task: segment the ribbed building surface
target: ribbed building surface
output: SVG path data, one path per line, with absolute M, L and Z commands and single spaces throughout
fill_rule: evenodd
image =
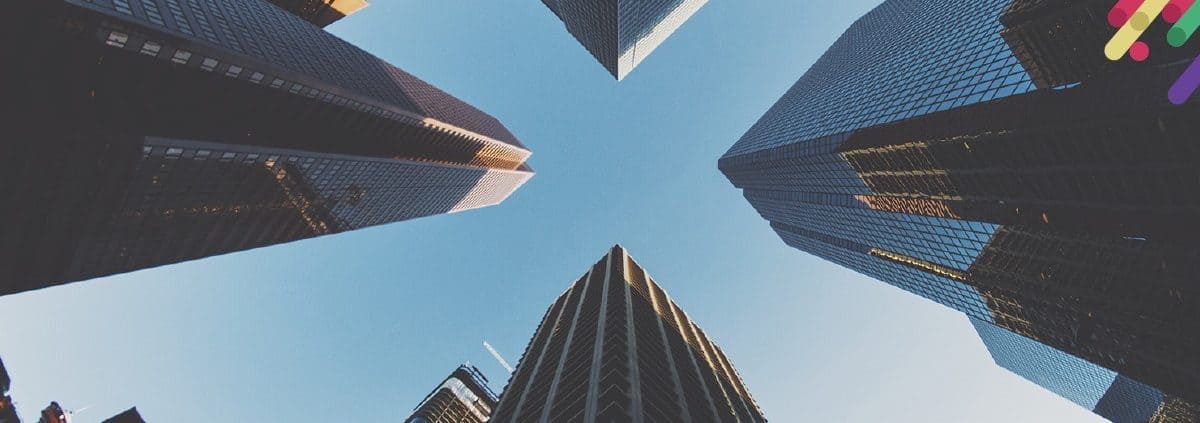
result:
M 4 63 L 12 64 L 3 81 L 11 141 L 0 147 L 0 212 L 11 225 L 0 234 L 0 254 L 0 295 L 398 221 L 498 204 L 533 175 L 525 162 L 530 153 L 497 119 L 264 1 L 206 0 L 54 0 L 18 3 L 8 10 L 15 23 L 2 31 L 28 41 L 0 47 Z
M 1094 15 L 1102 2 L 1042 2 L 1018 0 L 888 0 L 853 24 L 811 68 L 719 161 L 719 167 L 787 244 L 963 312 L 974 319 L 1033 340 L 1126 379 L 1160 390 L 1166 398 L 1200 399 L 1200 293 L 1195 276 L 1200 273 L 1200 205 L 1200 147 L 1193 141 L 1200 128 L 1197 102 L 1173 107 L 1164 93 L 1183 68 L 1165 52 L 1161 61 L 1139 64 L 1097 65 L 1112 29 Z M 1099 59 L 1071 61 L 1072 54 L 1093 54 Z
M 420 403 L 405 423 L 483 423 L 488 421 L 497 403 L 497 398 L 487 385 L 488 381 L 476 367 L 464 365 L 458 368 Z
M 763 415 L 727 356 L 620 246 L 616 246 L 556 300 L 546 313 L 501 399 L 492 422 L 503 423 L 554 422 L 765 422 Z
M 622 79 L 637 66 L 697 11 L 706 4 L 708 0 L 541 0 L 563 22 L 569 32 L 618 80 Z
M 325 27 L 337 21 L 366 7 L 368 3 L 364 0 L 266 0 L 320 27 Z

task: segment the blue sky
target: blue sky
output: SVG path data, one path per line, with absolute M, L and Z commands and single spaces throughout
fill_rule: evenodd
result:
M 620 242 L 725 349 L 771 421 L 936 422 L 1101 422 L 1092 414 L 995 366 L 965 316 L 785 246 L 716 168 L 716 160 L 855 19 L 879 1 L 806 2 L 793 0 L 712 1 L 621 83 L 614 82 L 538 0 L 375 0 L 370 8 L 333 26 L 331 31 L 498 117 L 534 151 L 535 178 L 502 205 L 465 213 L 427 218 L 0 298 L 0 354 L 14 379 L 13 395 L 26 420 L 52 400 L 83 411 L 76 422 L 99 421 L 135 404 L 151 422 L 324 421 L 399 421 L 458 364 L 467 360 L 483 368 L 498 391 L 509 378 L 481 345 L 485 338 L 515 364 L 549 303 L 614 244 Z

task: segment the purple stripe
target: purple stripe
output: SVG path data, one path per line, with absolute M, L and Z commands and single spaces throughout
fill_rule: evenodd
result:
M 1197 57 L 1169 90 L 1168 96 L 1171 102 L 1177 105 L 1181 105 L 1185 103 L 1200 86 L 1200 57 Z

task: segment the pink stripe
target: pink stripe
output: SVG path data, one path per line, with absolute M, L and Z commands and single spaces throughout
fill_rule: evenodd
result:
M 1196 0 L 1171 0 L 1171 2 L 1163 9 L 1162 16 L 1167 23 L 1177 23 L 1193 4 Z
M 1119 0 L 1115 6 L 1110 11 L 1108 15 L 1108 21 L 1111 26 L 1115 28 L 1120 28 L 1127 23 L 1137 9 L 1141 7 L 1145 0 Z

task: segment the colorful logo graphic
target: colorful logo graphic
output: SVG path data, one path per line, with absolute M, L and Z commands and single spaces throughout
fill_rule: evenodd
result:
M 1178 48 L 1184 46 L 1200 27 L 1200 5 L 1195 5 L 1196 0 L 1119 0 L 1108 15 L 1109 24 L 1119 29 L 1105 47 L 1105 54 L 1108 59 L 1114 61 L 1120 60 L 1128 53 L 1131 59 L 1140 62 L 1148 59 L 1150 52 L 1149 46 L 1139 39 L 1154 20 L 1160 16 L 1168 23 L 1174 24 L 1167 33 L 1167 41 L 1170 46 Z M 1169 90 L 1168 97 L 1173 104 L 1182 105 L 1200 88 L 1200 57 L 1197 57 Z

